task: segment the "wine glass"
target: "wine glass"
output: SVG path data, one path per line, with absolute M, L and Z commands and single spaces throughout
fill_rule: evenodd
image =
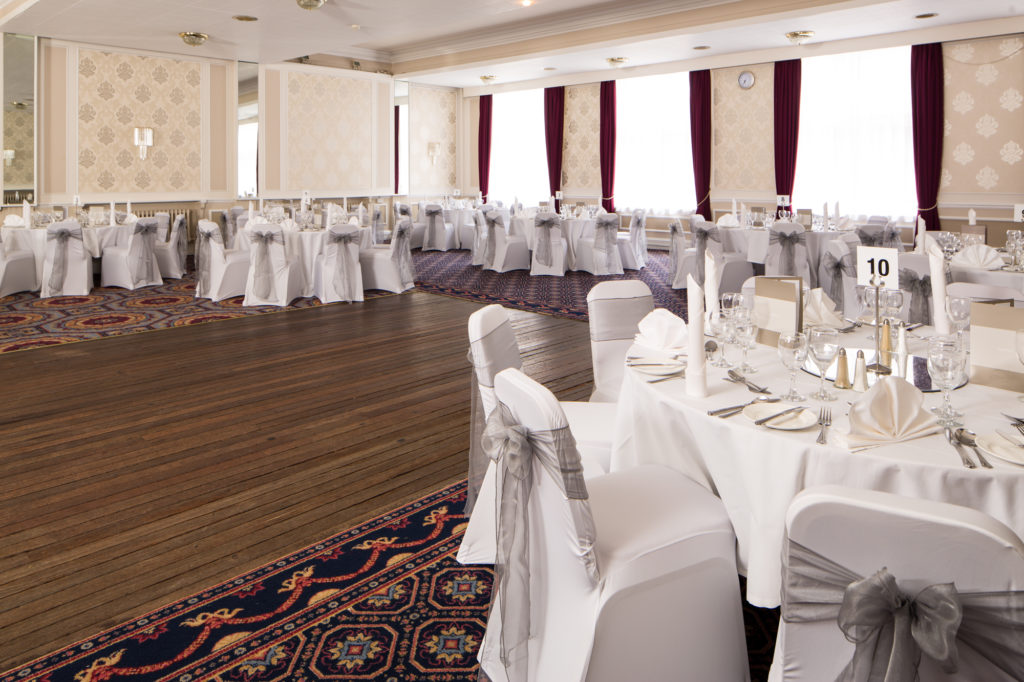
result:
M 729 292 L 721 294 L 720 299 L 721 309 L 729 314 L 734 309 L 743 304 L 742 294 L 738 292 Z
M 946 312 L 957 331 L 957 338 L 959 343 L 963 346 L 964 338 L 964 333 L 970 325 L 970 312 L 972 299 L 964 297 L 947 297 L 946 302 Z
M 891 320 L 896 318 L 899 314 L 903 307 L 905 297 L 903 290 L 893 289 L 887 289 L 882 292 L 882 302 L 884 309 L 884 316 Z
M 791 334 L 780 334 L 778 341 L 778 350 L 780 358 L 785 367 L 790 370 L 790 379 L 789 390 L 781 399 L 792 402 L 797 402 L 806 399 L 795 390 L 795 380 L 797 371 L 802 368 L 807 359 L 808 349 L 808 340 L 806 335 L 802 333 L 793 333 Z
M 727 345 L 731 340 L 730 335 L 731 321 L 728 314 L 722 310 L 711 312 L 708 319 L 709 325 L 709 330 L 718 342 L 720 347 L 720 353 L 717 359 L 711 362 L 711 366 L 719 368 L 731 368 L 734 366 L 728 360 L 726 356 L 726 349 Z
M 808 337 L 808 348 L 810 356 L 820 374 L 820 383 L 819 390 L 810 396 L 816 400 L 827 401 L 836 400 L 836 395 L 828 391 L 825 376 L 828 369 L 836 358 L 839 346 L 839 334 L 837 329 L 825 326 L 811 328 Z
M 959 417 L 963 415 L 952 407 L 950 396 L 950 391 L 958 385 L 961 379 L 965 368 L 966 360 L 963 350 L 955 337 L 934 337 L 929 341 L 928 350 L 927 369 L 933 383 L 942 390 L 943 398 L 943 404 L 932 409 L 939 419 L 939 424 L 944 427 L 960 426 Z
M 737 317 L 734 321 L 734 331 L 736 340 L 742 350 L 742 361 L 738 371 L 744 375 L 752 374 L 757 372 L 757 368 L 749 364 L 747 360 L 747 354 L 749 349 L 753 348 L 758 332 L 758 327 L 752 320 L 749 314 Z

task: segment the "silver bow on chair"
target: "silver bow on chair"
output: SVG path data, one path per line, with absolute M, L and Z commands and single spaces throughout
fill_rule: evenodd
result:
M 831 300 L 835 303 L 840 311 L 844 310 L 845 287 L 843 281 L 843 276 L 856 277 L 855 259 L 853 253 L 848 252 L 839 259 L 833 253 L 827 252 L 822 258 L 822 263 L 820 267 L 820 277 L 822 286 Z
M 443 222 L 439 227 L 438 224 L 443 214 L 441 207 L 434 205 L 426 207 L 425 212 L 427 220 L 426 230 L 427 248 L 440 249 L 445 246 L 446 237 Z
M 672 273 L 678 272 L 678 267 L 680 251 L 678 243 L 678 239 L 685 239 L 685 234 L 682 222 L 675 220 L 669 223 L 670 241 L 670 254 Z
M 702 222 L 692 228 L 695 244 L 695 266 L 697 275 L 695 279 L 699 285 L 703 286 L 705 277 L 705 256 L 708 240 L 721 244 L 721 235 L 718 227 L 712 223 L 706 222 Z
M 619 224 L 619 218 L 617 214 L 612 213 L 599 216 L 596 219 L 594 249 L 608 254 L 617 249 L 617 235 Z
M 502 214 L 497 211 L 490 211 L 485 214 L 485 218 L 487 225 L 485 253 L 484 254 L 484 267 L 492 267 L 494 263 L 496 243 L 496 231 L 499 227 L 504 230 L 504 223 Z
M 894 577 L 884 568 L 868 578 L 864 578 L 791 539 L 784 554 L 785 568 L 782 595 L 782 618 L 788 623 L 835 621 L 848 640 L 856 645 L 853 657 L 838 678 L 838 682 L 915 682 L 922 654 L 933 660 L 946 673 L 957 672 L 959 665 L 959 645 L 967 645 L 994 667 L 1017 679 L 1024 679 L 1024 658 L 1020 654 L 1024 639 L 1024 592 L 959 593 L 952 583 L 930 585 L 911 597 L 901 592 Z
M 398 216 L 403 217 L 411 217 L 411 207 L 407 204 L 398 204 L 397 211 Z
M 184 214 L 180 214 L 176 217 L 172 232 L 176 237 L 176 247 L 180 264 L 183 270 L 185 267 L 187 255 L 187 246 L 188 238 L 187 234 Z
M 646 228 L 646 215 L 643 209 L 638 209 L 633 212 L 631 220 L 630 231 L 630 244 L 638 267 L 645 267 L 648 255 Z
M 868 232 L 861 228 L 857 228 L 856 233 L 862 246 L 879 247 L 883 245 L 884 235 L 884 231 Z
M 551 229 L 560 225 L 561 221 L 554 213 L 543 213 L 535 217 L 536 239 L 536 255 L 538 263 L 546 267 L 550 267 L 553 262 L 551 235 Z
M 139 220 L 135 225 L 128 253 L 129 269 L 133 284 L 136 285 L 140 282 L 150 282 L 156 279 L 157 264 L 154 250 L 157 228 L 157 220 L 153 218 L 145 218 Z
M 219 238 L 219 233 L 215 235 L 211 232 L 199 229 L 196 236 L 195 253 L 196 285 L 197 295 L 202 296 L 206 296 L 209 290 L 210 284 L 212 249 L 210 241 Z
M 57 241 L 54 250 L 54 257 L 48 285 L 50 292 L 62 291 L 67 272 L 68 249 L 71 238 L 82 241 L 83 237 L 80 229 L 76 230 L 69 227 L 59 227 L 47 230 L 47 241 Z
M 350 301 L 354 298 L 351 285 L 351 279 L 349 270 L 350 264 L 348 256 L 348 245 L 358 244 L 360 235 L 358 231 L 342 232 L 329 231 L 327 235 L 328 243 L 336 246 L 335 266 L 333 276 L 333 281 L 335 292 L 342 300 Z
M 889 248 L 894 248 L 900 251 L 904 250 L 901 234 L 899 228 L 893 227 L 888 227 L 881 232 L 881 246 Z
M 781 254 L 780 271 L 782 275 L 791 276 L 796 276 L 796 249 L 797 245 L 806 245 L 806 233 L 801 231 L 796 231 L 787 233 L 773 229 L 770 234 L 769 243 L 772 245 L 779 244 L 781 247 Z
M 403 287 L 407 288 L 414 285 L 415 274 L 412 263 L 410 241 L 411 243 L 412 224 L 409 219 L 404 219 L 396 228 L 392 240 L 391 257 L 398 271 Z
M 909 293 L 910 298 L 909 305 L 908 323 L 920 323 L 926 325 L 932 325 L 932 307 L 931 303 L 932 295 L 931 276 L 926 274 L 919 276 L 914 270 L 907 268 L 899 268 L 899 289 Z
M 269 299 L 274 291 L 275 287 L 274 275 L 270 258 L 269 250 L 272 243 L 284 244 L 283 232 L 266 230 L 256 230 L 250 233 L 250 239 L 256 248 L 254 256 L 253 273 L 253 292 L 256 297 L 265 300 Z

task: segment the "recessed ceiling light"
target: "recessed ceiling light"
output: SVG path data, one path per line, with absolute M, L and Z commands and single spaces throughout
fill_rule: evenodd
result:
M 361 28 L 362 27 L 358 24 L 351 24 L 350 27 L 351 29 L 356 30 L 360 30 Z
M 235 21 L 244 22 L 252 22 L 259 21 L 257 17 L 249 15 L 236 15 L 232 17 Z
M 204 33 L 188 31 L 190 32 L 181 32 L 178 34 L 185 44 L 194 47 L 202 45 L 208 39 L 208 35 Z
M 480 80 L 486 84 L 491 82 L 496 79 L 496 76 L 492 75 L 482 75 L 481 77 L 480 75 Z
M 801 30 L 797 31 L 792 31 L 785 34 L 785 36 L 793 45 L 801 45 L 811 38 L 815 35 L 814 31 L 806 30 Z
M 699 46 L 695 46 L 691 49 L 696 50 L 706 50 L 710 49 L 710 45 L 697 45 Z
M 618 68 L 622 66 L 629 61 L 627 57 L 613 57 L 606 60 L 610 66 L 614 68 Z
M 542 68 L 545 71 L 554 71 L 558 69 L 555 67 L 550 66 Z
M 528 7 L 534 4 L 534 0 L 520 0 L 520 5 L 524 7 Z
M 915 16 L 916 19 L 928 19 L 937 17 L 939 13 L 930 12 L 928 13 L 923 13 Z

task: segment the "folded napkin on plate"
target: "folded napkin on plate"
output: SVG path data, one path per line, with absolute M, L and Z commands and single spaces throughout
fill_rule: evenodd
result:
M 836 312 L 836 305 L 821 288 L 814 288 L 809 293 L 805 305 L 803 319 L 805 326 L 825 326 L 839 328 L 847 326 L 841 315 Z
M 855 222 L 848 217 L 844 217 L 839 219 L 836 223 L 835 228 L 837 230 L 851 230 L 855 228 Z
M 736 216 L 732 213 L 728 213 L 723 215 L 718 219 L 717 224 L 720 227 L 737 227 L 740 225 L 738 220 Z
M 660 350 L 685 348 L 687 341 L 687 326 L 684 320 L 664 308 L 657 308 L 646 315 L 638 324 L 638 333 L 635 340 L 637 344 L 649 348 Z
M 1001 269 L 1004 263 L 997 251 L 992 247 L 982 244 L 974 244 L 964 248 L 952 258 L 951 263 L 953 265 L 968 267 L 980 268 L 988 270 L 996 270 Z
M 8 214 L 4 219 L 3 225 L 5 226 L 12 227 L 25 226 L 24 218 L 20 215 L 14 214 Z
M 914 385 L 899 377 L 888 376 L 882 378 L 859 400 L 852 405 L 849 415 L 850 431 L 845 437 L 847 448 L 855 449 L 905 441 L 929 435 L 938 431 L 939 427 L 935 417 L 923 407 L 924 395 Z

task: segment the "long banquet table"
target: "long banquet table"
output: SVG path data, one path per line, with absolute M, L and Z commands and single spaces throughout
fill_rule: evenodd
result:
M 687 398 L 684 378 L 652 383 L 637 369 L 627 370 L 623 378 L 610 469 L 621 470 L 645 463 L 658 463 L 677 469 L 716 493 L 725 505 L 738 537 L 738 559 L 747 576 L 747 600 L 756 606 L 773 607 L 780 605 L 781 562 L 787 509 L 796 494 L 811 485 L 837 484 L 936 500 L 979 509 L 1024 535 L 1024 468 L 989 456 L 994 469 L 965 469 L 953 448 L 938 434 L 911 441 L 852 452 L 841 444 L 836 432 L 848 430 L 849 403 L 864 395 L 850 390 L 837 391 L 838 400 L 827 403 L 803 401 L 816 414 L 822 404 L 832 408 L 833 424 L 827 445 L 816 445 L 817 427 L 801 431 L 780 431 L 756 426 L 742 414 L 726 419 L 706 415 L 708 410 L 749 401 L 754 397 L 745 387 L 724 381 L 724 370 L 708 366 L 708 397 L 701 399 Z M 1008 425 L 999 411 L 1024 414 L 1024 406 L 1013 392 L 969 384 L 953 392 L 953 405 L 966 413 L 965 424 L 980 435 Z M 759 346 L 750 353 L 750 362 L 761 370 L 750 378 L 781 396 L 789 380 L 774 347 Z M 841 344 L 848 348 L 871 347 L 866 331 L 841 335 Z M 807 396 L 817 388 L 818 378 L 802 372 L 797 377 L 797 389 Z M 940 393 L 927 393 L 925 406 L 939 403 Z M 924 340 L 913 338 L 909 351 L 923 351 Z M 923 328 L 920 337 L 927 337 L 931 330 Z

